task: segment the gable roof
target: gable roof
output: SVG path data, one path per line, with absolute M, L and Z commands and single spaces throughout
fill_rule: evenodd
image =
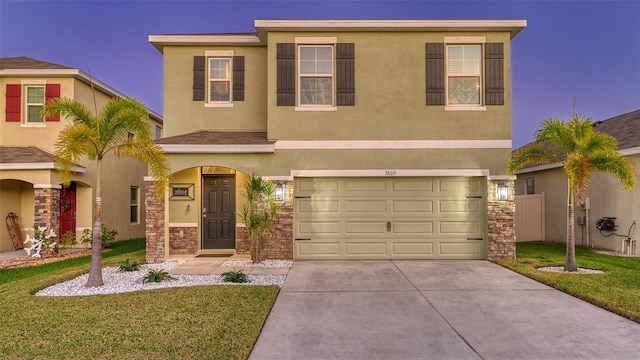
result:
M 0 69 L 72 69 L 72 68 L 62 65 L 22 56 L 19 57 L 14 57 L 0 58 Z
M 594 130 L 610 135 L 617 139 L 618 143 L 618 149 L 621 154 L 627 156 L 629 155 L 640 154 L 640 109 L 634 111 L 616 116 L 605 120 L 597 121 L 593 123 Z M 542 165 L 530 164 L 526 165 L 517 172 L 517 174 L 526 173 L 555 168 L 563 166 L 561 162 L 553 164 L 546 164 Z M 534 144 L 533 142 L 521 147 L 522 148 Z
M 621 150 L 640 147 L 640 109 L 631 112 L 613 117 L 602 121 L 598 121 L 594 123 L 594 129 L 612 136 L 618 140 L 619 145 L 618 149 Z
M 37 147 L 33 146 L 0 146 L 0 170 L 57 170 L 57 166 L 55 163 L 55 155 Z M 87 170 L 85 167 L 81 165 L 75 164 L 72 168 L 73 171 L 83 173 Z

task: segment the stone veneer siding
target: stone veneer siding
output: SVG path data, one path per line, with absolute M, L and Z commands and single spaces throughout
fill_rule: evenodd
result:
M 197 231 L 197 227 L 169 227 L 169 244 L 170 248 L 169 251 L 170 255 L 179 254 L 197 254 L 199 248 L 199 244 Z
M 165 206 L 165 197 L 156 198 L 156 190 L 155 181 L 146 181 L 145 203 L 146 219 L 145 236 L 146 234 L 146 263 L 158 263 L 165 261 L 165 216 L 164 212 Z
M 34 188 L 35 207 L 34 222 L 34 226 L 46 226 L 47 230 L 46 231 L 48 234 L 51 229 L 57 234 L 59 233 L 60 215 L 60 188 Z
M 274 181 L 275 184 L 285 184 L 285 201 L 281 204 L 276 218 L 272 222 L 271 228 L 272 230 L 271 235 L 266 245 L 265 254 L 265 259 L 293 259 L 293 181 Z M 239 254 L 250 254 L 246 228 L 241 223 L 237 225 L 236 238 L 236 252 Z
M 514 180 L 500 181 L 495 181 L 489 180 L 487 184 L 488 192 L 487 216 L 488 218 L 488 260 L 516 260 L 515 216 Z M 509 190 L 508 200 L 499 202 L 496 198 L 496 185 L 501 182 L 505 182 L 508 186 Z

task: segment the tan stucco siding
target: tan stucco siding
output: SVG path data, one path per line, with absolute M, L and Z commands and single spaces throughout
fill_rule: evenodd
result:
M 367 139 L 373 140 L 392 139 L 511 139 L 511 100 L 510 41 L 508 33 L 395 33 L 270 33 L 268 43 L 269 48 L 268 129 L 268 138 L 280 140 Z M 485 111 L 445 111 L 444 106 L 426 106 L 426 82 L 425 42 L 444 42 L 444 36 L 485 36 L 487 42 L 504 42 L 505 96 L 505 106 L 487 106 Z M 336 112 L 308 112 L 296 111 L 294 106 L 276 106 L 277 77 L 276 54 L 277 43 L 293 43 L 296 37 L 336 37 L 338 43 L 355 43 L 355 106 L 338 106 Z
M 600 233 L 596 227 L 597 220 L 603 217 L 616 217 L 617 234 L 626 235 L 633 221 L 640 222 L 640 192 L 637 188 L 630 192 L 623 189 L 616 178 L 610 174 L 595 172 L 592 177 L 589 188 L 585 194 L 589 201 L 589 237 L 593 246 L 621 251 L 621 241 L 625 238 L 616 236 L 605 237 L 601 234 L 608 235 L 612 232 Z M 525 194 L 526 179 L 535 178 L 535 193 L 545 193 L 545 235 L 547 241 L 565 242 L 567 237 L 566 221 L 567 217 L 567 178 L 562 168 L 519 174 L 516 183 L 516 194 Z M 575 236 L 576 244 L 581 245 L 586 244 L 587 234 L 587 228 L 578 224 L 578 217 L 584 217 L 588 214 L 585 208 L 576 203 L 575 210 Z M 637 173 L 640 162 L 640 155 L 629 156 L 634 162 Z M 640 236 L 640 232 L 636 231 L 634 238 Z
M 172 165 L 172 172 L 199 166 L 225 166 L 249 174 L 253 173 L 268 176 L 291 176 L 291 170 L 326 170 L 380 169 L 385 170 L 416 169 L 488 169 L 491 174 L 506 174 L 505 161 L 510 153 L 510 149 L 439 149 L 437 150 L 279 150 L 274 154 L 168 154 Z
M 266 101 L 267 95 L 266 74 L 267 70 L 266 51 L 265 47 L 185 47 L 165 46 L 164 51 L 164 118 L 166 119 L 163 136 L 166 137 L 206 129 L 214 129 L 222 131 L 240 130 L 245 131 L 266 131 Z M 244 56 L 245 62 L 245 78 L 244 101 L 233 101 L 233 107 L 205 107 L 206 101 L 193 101 L 193 56 L 205 56 L 205 50 L 233 50 L 235 56 Z M 205 89 L 209 86 L 205 83 Z

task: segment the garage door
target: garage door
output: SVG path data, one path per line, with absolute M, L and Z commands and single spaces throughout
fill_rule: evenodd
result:
M 486 179 L 481 177 L 430 177 L 426 178 L 295 178 L 294 223 L 294 258 L 299 259 L 484 259 L 486 255 Z

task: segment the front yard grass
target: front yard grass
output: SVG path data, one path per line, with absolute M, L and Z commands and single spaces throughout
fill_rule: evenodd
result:
M 517 244 L 517 261 L 496 261 L 496 263 L 538 281 L 634 321 L 640 323 L 640 257 L 623 257 L 597 253 L 592 249 L 576 246 L 577 267 L 601 270 L 606 274 L 569 274 L 544 272 L 536 269 L 543 266 L 563 266 L 566 258 L 566 244 L 539 242 Z
M 0 270 L 0 340 L 0 353 L 3 359 L 247 359 L 279 291 L 278 286 L 202 286 L 161 289 L 118 294 L 75 297 L 37 297 L 33 295 L 37 290 L 88 272 L 90 257 L 86 256 L 33 267 Z M 103 254 L 104 265 L 116 265 L 127 258 L 144 262 L 144 239 L 115 244 L 112 250 Z

